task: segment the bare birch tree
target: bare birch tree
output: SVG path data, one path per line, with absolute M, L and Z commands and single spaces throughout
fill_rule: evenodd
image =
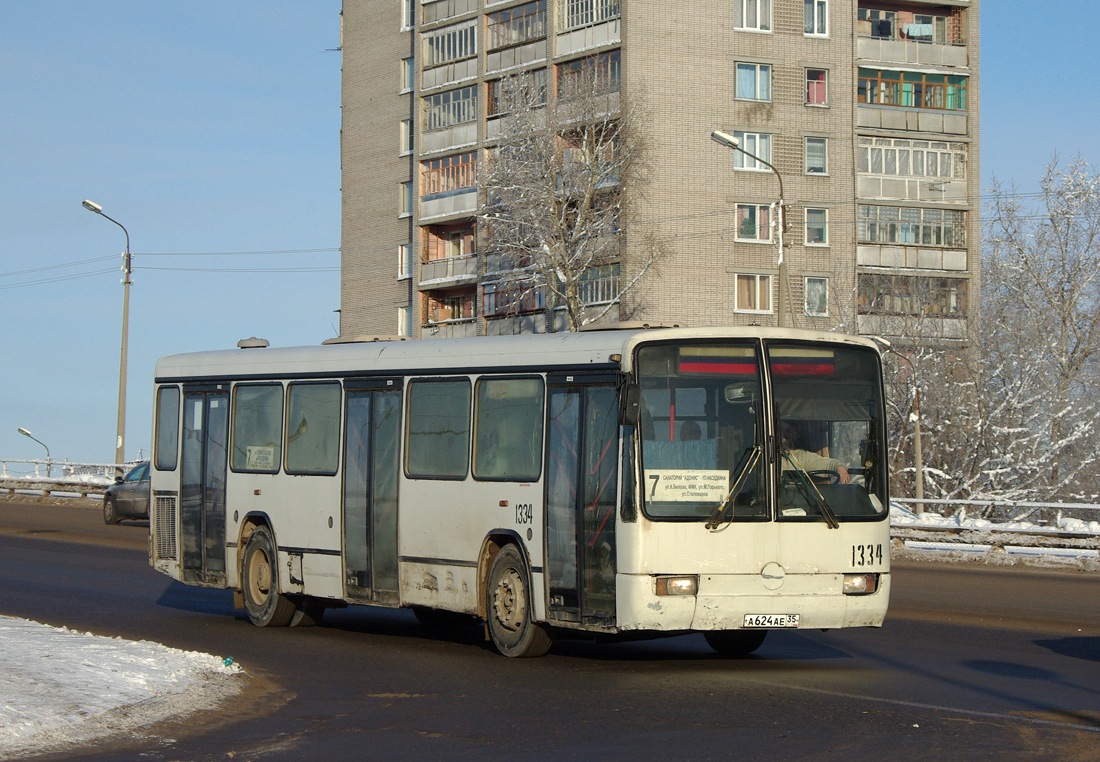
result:
M 530 76 L 520 75 L 502 79 L 490 108 L 503 115 L 494 119 L 496 145 L 487 154 L 482 180 L 486 190 L 486 203 L 479 217 L 489 261 L 503 261 L 508 278 L 522 287 L 511 291 L 516 303 L 545 305 L 552 328 L 554 307 L 564 310 L 567 330 L 573 331 L 620 308 L 620 297 L 638 283 L 661 254 L 662 247 L 655 234 L 631 223 L 631 208 L 646 181 L 645 147 L 637 129 L 638 107 L 619 92 L 617 66 L 598 58 L 559 79 L 558 93 L 551 93 Z M 629 230 L 631 252 L 624 258 L 624 229 Z

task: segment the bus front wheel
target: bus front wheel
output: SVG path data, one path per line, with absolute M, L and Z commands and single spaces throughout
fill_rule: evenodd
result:
M 494 559 L 489 573 L 486 602 L 488 630 L 493 644 L 502 655 L 515 658 L 542 656 L 551 646 L 551 637 L 545 627 L 532 621 L 531 591 L 525 565 L 519 552 L 513 545 L 504 545 Z
M 277 553 L 268 527 L 260 526 L 253 531 L 245 546 L 242 567 L 242 584 L 245 607 L 249 619 L 254 625 L 280 627 L 289 625 L 297 609 L 294 602 L 278 592 L 278 571 L 276 567 Z
M 725 630 L 723 631 L 706 631 L 704 636 L 708 644 L 719 654 L 730 657 L 743 656 L 750 654 L 758 649 L 764 641 L 768 630 Z

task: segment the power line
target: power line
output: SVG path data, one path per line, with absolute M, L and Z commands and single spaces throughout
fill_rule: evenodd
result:
M 101 275 L 108 273 L 115 273 L 119 271 L 115 268 L 106 269 L 74 274 L 10 284 L 0 286 L 0 290 L 7 290 L 16 288 L 47 284 L 90 277 Z
M 240 256 L 263 255 L 278 255 L 340 252 L 340 247 L 334 248 L 322 248 L 291 250 L 242 251 L 220 252 L 134 252 L 132 256 L 163 256 L 167 257 L 186 256 Z
M 0 277 L 8 277 L 52 270 L 115 259 L 115 255 L 82 260 L 66 263 L 3 273 L 0 273 Z
M 179 267 L 159 267 L 135 266 L 134 270 L 161 271 L 200 272 L 252 273 L 301 273 L 324 272 L 336 272 L 340 270 L 339 266 L 318 267 L 256 268 L 221 268 Z

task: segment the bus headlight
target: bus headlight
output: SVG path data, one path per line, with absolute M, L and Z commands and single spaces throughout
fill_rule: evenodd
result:
M 698 580 L 696 576 L 682 576 L 678 577 L 657 577 L 656 582 L 656 595 L 660 596 L 681 595 L 696 595 L 698 586 Z
M 866 595 L 876 593 L 878 586 L 878 581 L 879 575 L 875 573 L 869 573 L 867 574 L 845 574 L 843 577 L 843 593 L 846 595 Z

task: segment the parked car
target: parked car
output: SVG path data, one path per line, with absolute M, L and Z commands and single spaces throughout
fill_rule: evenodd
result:
M 116 482 L 107 489 L 103 499 L 104 520 L 106 524 L 116 524 L 124 518 L 149 518 L 151 487 L 148 460 L 137 463 L 124 477 L 116 477 Z

